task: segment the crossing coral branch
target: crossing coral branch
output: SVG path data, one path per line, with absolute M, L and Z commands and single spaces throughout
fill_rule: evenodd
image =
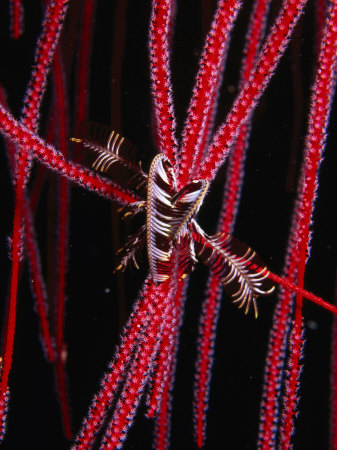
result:
M 259 100 L 273 75 L 278 62 L 286 49 L 289 39 L 296 24 L 303 11 L 307 0 L 285 0 L 282 5 L 280 12 L 258 56 L 256 65 L 248 81 L 244 84 L 229 113 L 224 123 L 220 126 L 211 143 L 206 156 L 199 169 L 198 176 L 200 178 L 209 180 L 214 178 L 216 172 L 228 155 L 231 146 L 239 131 L 239 127 L 246 121 Z
M 137 196 L 123 190 L 116 186 L 111 182 L 90 172 L 79 165 L 66 160 L 63 155 L 50 145 L 45 143 L 41 138 L 16 121 L 4 107 L 0 103 L 0 131 L 11 140 L 17 143 L 28 151 L 42 163 L 52 170 L 67 178 L 71 181 L 89 190 L 94 191 L 103 196 L 110 198 L 123 204 L 129 204 L 139 201 Z

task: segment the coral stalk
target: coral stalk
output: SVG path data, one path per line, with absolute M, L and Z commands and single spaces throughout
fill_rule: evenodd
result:
M 121 394 L 118 396 L 118 400 L 112 420 L 109 425 L 102 443 L 102 448 L 116 449 L 120 448 L 126 436 L 127 431 L 132 422 L 144 388 L 154 361 L 154 357 L 159 349 L 159 345 L 162 338 L 162 334 L 167 322 L 174 313 L 174 307 L 172 293 L 172 287 L 168 289 L 168 284 L 158 286 L 155 293 L 159 308 L 160 315 L 156 315 L 150 320 L 145 332 L 145 336 L 140 342 L 132 363 L 130 366 Z
M 297 224 L 296 236 L 292 239 L 298 243 L 298 253 L 292 254 L 289 258 L 297 258 L 298 263 L 297 276 L 299 287 L 303 286 L 305 267 L 310 248 L 310 227 L 312 220 L 316 194 L 318 187 L 318 173 L 325 146 L 327 129 L 333 97 L 335 92 L 337 71 L 337 1 L 332 0 L 328 8 L 326 26 L 323 32 L 324 38 L 321 42 L 316 75 L 312 90 L 311 106 L 305 152 L 295 220 Z M 283 448 L 289 448 L 294 431 L 294 420 L 299 399 L 298 394 L 300 367 L 300 360 L 303 346 L 302 331 L 302 319 L 301 312 L 302 296 L 298 295 L 296 299 L 295 320 L 293 329 L 291 333 L 291 349 L 288 375 L 286 381 L 286 390 L 283 400 L 283 412 L 280 432 Z
M 153 0 L 152 5 L 152 12 L 150 26 L 149 44 L 150 54 L 150 61 L 153 95 L 154 109 L 159 150 L 167 156 L 174 166 L 176 159 L 177 144 L 175 134 L 176 122 L 173 105 L 169 55 L 169 48 L 172 25 L 172 17 L 174 13 L 174 0 Z
M 317 70 L 312 90 L 311 107 L 304 159 L 300 181 L 298 196 L 289 243 L 287 261 L 285 271 L 285 276 L 296 280 L 300 289 L 303 285 L 305 266 L 310 246 L 310 226 L 312 219 L 315 197 L 318 186 L 318 172 L 325 145 L 327 127 L 335 88 L 337 59 L 336 55 L 337 25 L 337 1 L 331 1 L 328 11 L 326 26 L 318 58 Z M 289 316 L 291 309 L 291 295 L 286 297 L 282 296 L 276 312 L 280 320 L 275 320 L 271 335 L 266 368 L 264 398 L 262 404 L 262 410 L 260 434 L 260 448 L 269 448 L 271 442 L 275 442 L 278 419 L 278 413 L 277 404 L 280 393 L 283 365 L 286 335 L 289 327 Z M 300 294 L 296 301 L 294 328 L 291 332 L 291 348 L 289 366 L 286 382 L 286 390 L 283 400 L 283 410 L 280 434 L 282 448 L 289 448 L 294 432 L 294 422 L 298 400 L 297 390 L 299 385 L 300 359 L 303 345 L 301 308 L 302 298 Z
M 207 36 L 199 67 L 199 71 L 197 75 L 182 137 L 182 143 L 179 155 L 178 186 L 183 187 L 195 174 L 195 168 L 199 166 L 204 150 L 204 145 L 210 133 L 212 119 L 215 108 L 219 86 L 225 66 L 225 58 L 229 45 L 231 31 L 241 5 L 240 1 L 234 0 L 220 0 L 210 30 Z
M 66 375 L 66 368 L 67 352 L 64 334 L 65 320 L 66 286 L 68 230 L 68 215 L 70 198 L 68 180 L 64 177 L 59 180 L 58 219 L 57 262 L 58 260 L 57 277 L 56 300 L 56 331 L 55 335 L 56 355 L 56 380 L 62 414 L 63 424 L 65 435 L 70 441 L 72 435 L 69 403 L 67 398 Z M 59 49 L 56 53 L 53 65 L 54 89 L 56 117 L 57 115 L 58 142 L 63 155 L 67 158 L 69 143 L 67 137 L 68 136 L 67 115 L 68 106 L 66 101 L 65 76 L 62 64 L 61 53 Z
M 1 404 L 8 389 L 8 384 L 9 374 L 12 363 L 14 343 L 18 281 L 20 258 L 22 216 L 24 202 L 25 188 L 29 171 L 29 164 L 30 154 L 25 147 L 21 147 L 17 152 L 17 161 L 15 173 L 15 204 L 13 225 L 12 248 L 12 265 L 7 326 L 5 345 L 3 351 L 3 368 L 1 376 L 0 388 Z M 39 111 L 39 107 L 43 93 L 43 86 L 46 82 L 47 71 L 51 62 L 53 51 L 56 45 L 65 11 L 66 1 L 59 2 L 51 2 L 48 9 L 45 17 L 44 26 L 38 48 L 35 61 L 35 68 L 36 72 L 32 75 L 30 87 L 27 89 L 27 93 L 22 122 L 30 129 L 35 129 Z M 53 24 L 50 28 L 50 22 Z
M 135 203 L 140 200 L 137 196 L 123 190 L 116 186 L 110 181 L 96 175 L 78 165 L 66 160 L 62 154 L 56 150 L 50 145 L 45 143 L 43 139 L 33 133 L 15 120 L 5 108 L 0 103 L 0 131 L 11 140 L 18 143 L 22 147 L 31 152 L 42 163 L 52 170 L 56 171 L 66 178 L 87 189 L 95 191 L 101 195 L 117 201 L 123 204 Z
M 83 450 L 88 448 L 94 441 L 97 434 L 103 423 L 107 411 L 113 401 L 118 390 L 125 377 L 125 369 L 129 367 L 133 359 L 132 355 L 138 347 L 139 343 L 144 339 L 144 333 L 151 327 L 150 323 L 156 316 L 161 317 L 165 307 L 165 303 L 163 303 L 163 296 L 167 288 L 167 282 L 160 285 L 159 291 L 151 281 L 147 281 L 139 300 L 136 304 L 128 322 L 125 328 L 124 334 L 114 360 L 110 365 L 109 370 L 104 377 L 101 383 L 101 390 L 94 398 L 87 417 L 84 421 L 83 426 L 76 439 L 73 450 Z
M 9 0 L 10 21 L 10 25 L 11 37 L 14 39 L 19 39 L 21 36 L 23 32 L 24 24 L 24 9 L 22 4 L 22 0 Z
M 206 415 L 208 407 L 210 386 L 217 325 L 220 309 L 222 293 L 222 287 L 217 277 L 211 273 L 207 283 L 206 298 L 203 304 L 199 327 L 198 350 L 194 388 L 193 414 L 194 418 L 194 435 L 199 448 L 203 447 L 206 437 Z M 233 233 L 243 181 L 245 159 L 251 123 L 247 121 L 240 128 L 239 134 L 233 146 L 228 168 L 222 208 L 218 222 L 217 231 L 225 233 Z M 246 38 L 244 54 L 241 71 L 240 88 L 248 80 L 253 69 L 265 30 L 267 16 L 270 0 L 262 0 L 254 3 L 253 10 L 250 18 L 248 32 Z
M 281 10 L 261 50 L 257 59 L 257 63 L 250 77 L 249 81 L 245 83 L 234 103 L 223 125 L 221 125 L 216 133 L 208 150 L 207 155 L 198 173 L 198 178 L 211 180 L 214 177 L 217 170 L 223 163 L 238 132 L 241 125 L 246 121 L 253 110 L 268 84 L 273 74 L 277 64 L 280 58 L 284 52 L 292 32 L 297 22 L 303 11 L 306 0 L 284 0 Z

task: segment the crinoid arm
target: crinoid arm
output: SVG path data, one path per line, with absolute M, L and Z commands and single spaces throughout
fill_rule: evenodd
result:
M 71 140 L 80 144 L 83 146 L 82 155 L 82 161 L 88 168 L 92 169 L 101 174 L 108 176 L 112 181 L 129 190 L 137 191 L 144 200 L 146 196 L 147 177 L 146 173 L 142 171 L 140 162 L 136 160 L 136 147 L 128 140 L 107 126 L 93 122 L 86 122 L 81 126 L 81 138 L 71 138 Z
M 101 149 L 113 154 L 126 164 L 131 167 L 137 168 L 136 155 L 137 149 L 129 140 L 122 136 L 115 130 L 111 129 L 109 126 L 91 121 L 82 123 L 81 128 L 81 135 L 83 143 L 86 147 L 90 147 L 93 149 Z
M 179 244 L 177 241 L 176 246 L 179 251 L 179 256 L 178 275 L 179 279 L 183 279 L 191 273 L 194 269 L 197 263 L 197 259 L 195 254 L 194 243 L 190 235 L 187 233 L 181 238 Z
M 146 225 L 141 226 L 137 232 L 129 237 L 125 245 L 120 249 L 119 249 L 117 253 L 120 257 L 120 261 L 114 272 L 121 270 L 123 272 L 129 266 L 133 265 L 138 269 L 139 267 L 137 262 L 137 258 L 139 261 L 139 256 L 145 244 L 146 240 Z
M 169 160 L 163 154 L 159 154 L 153 160 L 150 169 L 148 180 L 147 211 L 147 250 L 151 274 L 155 285 L 164 281 L 169 277 L 169 262 L 172 250 L 172 224 L 173 206 L 171 200 L 176 191 L 176 182 L 173 168 Z
M 245 313 L 247 313 L 252 303 L 254 308 L 255 316 L 257 318 L 257 309 L 256 298 L 260 295 L 268 295 L 275 289 L 271 281 L 268 277 L 269 271 L 263 264 L 257 254 L 246 244 L 227 234 L 219 233 L 213 236 L 207 236 L 193 219 L 190 223 L 190 229 L 194 242 L 197 255 L 213 272 L 219 279 L 224 287 L 226 293 L 231 296 L 240 308 L 245 308 Z
M 187 226 L 189 222 L 197 213 L 207 192 L 209 183 L 205 180 L 194 180 L 186 185 L 172 197 L 171 201 L 173 206 L 172 223 L 171 239 L 179 241 L 181 237 L 185 235 L 187 230 Z
M 125 205 L 119 208 L 118 208 L 117 212 L 120 214 L 122 219 L 132 218 L 136 216 L 138 214 L 145 211 L 146 207 L 146 201 L 142 200 L 129 205 Z

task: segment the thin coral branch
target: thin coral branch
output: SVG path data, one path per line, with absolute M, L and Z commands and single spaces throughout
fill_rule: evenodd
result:
M 209 397 L 217 324 L 219 316 L 222 293 L 221 283 L 213 272 L 209 277 L 199 325 L 198 349 L 194 387 L 194 395 L 193 410 L 195 439 L 199 448 L 203 447 L 206 437 L 206 415 L 208 408 Z M 218 233 L 233 233 L 243 182 L 245 160 L 251 123 L 247 121 L 240 128 L 239 134 L 233 146 L 232 152 L 230 157 L 224 193 L 223 205 L 221 210 L 217 228 Z M 241 69 L 240 88 L 248 80 L 256 62 L 257 55 L 264 35 L 270 0 L 262 0 L 254 3 L 253 9 L 251 14 L 245 43 L 244 56 Z
M 129 369 L 122 392 L 120 393 L 113 417 L 107 428 L 102 444 L 102 448 L 117 449 L 121 447 L 126 435 L 128 429 L 131 425 L 144 388 L 147 382 L 154 360 L 156 354 L 159 349 L 160 340 L 162 339 L 163 330 L 173 313 L 174 306 L 172 293 L 173 293 L 172 287 L 168 284 L 162 284 L 156 288 L 156 297 L 162 314 L 154 316 L 150 322 L 143 339 L 140 342 Z
M 66 368 L 67 354 L 64 334 L 65 320 L 66 285 L 68 234 L 68 223 L 70 195 L 69 191 L 68 180 L 64 177 L 59 180 L 58 219 L 57 259 L 58 263 L 57 271 L 56 308 L 56 331 L 55 335 L 56 355 L 56 380 L 62 414 L 63 424 L 65 435 L 69 441 L 72 436 L 69 401 L 67 396 L 66 375 Z M 68 106 L 66 101 L 65 76 L 62 64 L 61 53 L 59 49 L 57 50 L 53 64 L 54 89 L 55 101 L 55 108 L 58 126 L 58 140 L 61 151 L 64 156 L 68 156 L 68 150 L 69 142 L 67 138 L 67 114 Z
M 297 228 L 295 238 L 298 244 L 298 251 L 290 256 L 298 259 L 297 277 L 299 286 L 303 287 L 305 267 L 310 248 L 310 227 L 312 219 L 318 182 L 318 172 L 326 141 L 326 133 L 331 109 L 332 101 L 335 92 L 337 71 L 337 1 L 332 0 L 329 6 L 326 26 L 323 32 L 324 39 L 322 39 L 318 60 L 317 71 L 312 90 L 311 107 L 303 168 L 296 212 L 296 218 Z M 291 335 L 291 351 L 289 361 L 289 371 L 286 380 L 286 389 L 283 401 L 283 410 L 280 434 L 282 443 L 285 448 L 289 448 L 294 431 L 294 421 L 299 400 L 298 395 L 300 368 L 300 359 L 303 348 L 301 306 L 303 297 L 299 294 L 296 299 L 295 320 Z
M 36 303 L 36 307 L 40 321 L 41 331 L 41 336 L 45 353 L 47 358 L 51 362 L 53 362 L 55 357 L 52 339 L 50 332 L 48 320 L 48 310 L 46 300 L 46 293 L 45 286 L 42 274 L 40 257 L 33 223 L 32 210 L 29 206 L 30 203 L 26 194 L 24 198 L 23 210 L 25 246 L 28 256 L 29 267 L 32 279 L 31 286 Z M 14 178 L 16 147 L 11 141 L 7 140 L 6 145 L 7 153 L 12 176 Z M 0 90 L 0 101 L 5 104 L 5 94 L 2 88 Z
M 37 48 L 30 82 L 27 88 L 22 115 L 23 125 L 35 132 L 37 131 L 40 106 L 44 93 L 47 82 L 47 77 L 56 47 L 62 28 L 63 23 L 67 8 L 68 0 L 51 0 L 48 4 L 41 34 L 37 44 Z
M 313 212 L 315 195 L 318 188 L 318 171 L 325 145 L 326 133 L 335 86 L 337 59 L 336 55 L 337 23 L 337 1 L 331 1 L 327 17 L 327 22 L 322 41 L 315 80 L 312 90 L 311 108 L 304 160 L 290 239 L 285 275 L 292 278 L 296 277 L 298 286 L 303 287 L 304 272 L 310 244 L 310 226 Z M 276 321 L 272 331 L 265 376 L 265 386 L 261 420 L 260 437 L 261 448 L 265 448 L 276 439 L 276 427 L 278 413 L 277 404 L 279 396 L 282 366 L 279 362 L 283 360 L 285 339 L 289 328 L 289 314 L 291 307 L 291 297 L 287 302 L 281 297 L 282 307 L 288 310 L 281 313 L 279 325 Z M 283 409 L 280 439 L 284 448 L 289 448 L 294 431 L 294 424 L 295 414 L 298 402 L 299 364 L 303 346 L 301 310 L 302 296 L 298 295 L 296 303 L 295 318 L 291 341 L 290 366 L 286 381 L 286 391 L 283 400 Z M 276 314 L 280 315 L 281 310 L 279 307 Z
M 249 120 L 241 126 L 230 154 L 225 186 L 223 206 L 220 215 L 217 231 L 232 234 L 234 229 L 235 221 L 243 185 L 244 169 L 251 125 L 251 121 Z M 250 19 L 245 43 L 244 54 L 240 77 L 239 88 L 242 88 L 249 79 L 252 71 L 253 71 L 261 44 L 264 37 L 268 13 L 271 0 L 259 0 L 254 3 Z
M 166 383 L 170 374 L 172 363 L 172 359 L 174 351 L 174 338 L 177 319 L 175 310 L 173 310 L 165 324 L 163 331 L 162 338 L 155 359 L 155 363 L 154 365 L 151 384 L 152 384 L 150 393 L 148 397 L 148 407 L 147 416 L 151 418 L 155 417 L 160 408 L 162 397 Z
M 46 299 L 47 297 L 44 280 L 42 276 L 41 263 L 35 235 L 35 231 L 33 225 L 33 221 L 30 210 L 27 206 L 27 199 L 26 197 L 23 206 L 23 214 L 25 230 L 25 245 L 29 258 L 28 257 L 32 280 L 31 285 L 36 301 L 36 307 L 41 326 L 41 336 L 45 354 L 47 358 L 50 362 L 54 362 L 55 358 L 54 343 L 50 331 L 50 325 L 48 319 L 48 312 Z
M 200 449 L 204 444 L 206 437 L 206 415 L 208 408 L 210 384 L 212 374 L 213 358 L 215 344 L 216 328 L 219 315 L 222 292 L 221 284 L 216 276 L 211 275 L 208 280 L 207 287 L 200 320 L 198 343 L 198 352 L 196 364 L 196 370 L 194 386 L 193 416 L 194 424 L 194 434 L 197 445 Z
M 313 302 L 336 315 L 337 313 L 337 307 L 334 305 L 325 301 L 321 298 L 296 285 L 285 278 L 282 278 L 271 272 L 270 271 L 267 277 L 274 281 L 281 286 L 285 287 L 290 293 L 296 293 L 304 298 Z
M 177 144 L 175 134 L 176 122 L 173 105 L 170 68 L 169 53 L 170 39 L 172 24 L 172 17 L 174 13 L 174 0 L 153 0 L 152 5 L 152 12 L 150 26 L 150 39 L 149 43 L 150 53 L 150 60 L 152 84 L 154 108 L 154 112 L 156 121 L 156 129 L 159 151 L 164 152 L 174 166 L 176 159 Z
M 5 395 L 1 397 L 0 404 L 0 409 L 1 413 L 0 418 L 1 419 L 0 426 L 0 442 L 3 442 L 6 432 L 6 424 L 8 408 L 9 395 L 9 391 L 8 389 Z M 2 369 L 2 358 L 0 362 L 1 366 L 0 369 Z
M 0 103 L 0 130 L 3 134 L 29 151 L 44 164 L 49 168 L 57 172 L 68 179 L 85 188 L 96 192 L 101 195 L 107 197 L 124 204 L 134 203 L 140 200 L 137 196 L 123 190 L 116 186 L 110 181 L 98 176 L 76 164 L 67 161 L 61 153 L 54 149 L 51 145 L 47 144 L 39 137 L 17 122 L 4 107 Z
M 61 31 L 68 1 L 66 0 L 50 1 L 47 7 L 41 34 L 37 44 L 35 59 L 30 82 L 27 88 L 22 115 L 22 124 L 29 129 L 36 131 L 38 122 L 40 107 L 47 81 L 47 76 L 53 56 Z M 15 189 L 19 190 L 24 189 L 29 174 L 31 154 L 25 149 L 21 148 L 17 156 L 22 155 L 25 161 L 21 179 L 17 173 L 15 179 L 16 183 Z M 39 310 L 41 314 L 42 325 L 46 338 L 46 348 L 48 349 L 49 357 L 53 358 L 51 350 L 51 344 L 49 340 L 49 335 L 46 330 L 46 316 L 41 299 L 41 293 L 42 277 L 38 276 L 36 281 L 39 303 Z M 38 247 L 33 245 L 32 238 L 33 232 L 28 237 L 30 244 L 30 253 L 31 257 L 37 260 L 35 251 Z M 24 197 L 22 206 L 25 206 L 26 212 L 29 215 L 29 209 L 27 204 L 26 206 Z M 38 269 L 39 265 L 35 264 L 33 259 L 32 264 L 33 269 Z M 22 188 L 18 184 L 22 183 Z
M 337 366 L 336 362 L 337 352 L 337 317 L 334 317 L 332 327 L 331 357 L 331 365 L 330 384 L 331 388 L 330 403 L 330 448 L 332 449 L 337 448 Z M 337 286 L 335 286 L 335 301 L 337 298 Z
M 192 176 L 199 164 L 204 151 L 204 145 L 210 132 L 212 118 L 216 103 L 219 86 L 225 66 L 225 59 L 229 44 L 231 32 L 241 4 L 239 0 L 220 0 L 210 30 L 207 36 L 204 48 L 199 65 L 199 70 L 193 92 L 182 137 L 182 143 L 179 155 L 178 188 L 184 186 L 188 180 L 192 181 Z
M 19 39 L 21 36 L 23 32 L 24 24 L 24 10 L 22 2 L 22 0 L 9 0 L 10 22 L 10 27 L 11 37 L 14 39 Z
M 316 0 L 315 4 L 316 10 L 315 18 L 316 20 L 316 41 L 317 51 L 319 51 L 320 46 L 322 37 L 323 35 L 323 31 L 325 24 L 325 18 L 326 14 L 327 4 L 326 0 Z
M 170 432 L 170 428 L 172 396 L 171 391 L 173 387 L 175 365 L 172 363 L 170 375 L 165 384 L 164 387 L 161 398 L 161 402 L 159 411 L 155 419 L 154 439 L 154 443 L 153 447 L 157 450 L 166 450 L 169 448 Z
M 25 188 L 29 171 L 29 164 L 30 154 L 26 148 L 22 147 L 17 151 L 17 161 L 15 175 L 15 204 L 13 225 L 12 248 L 12 265 L 7 326 L 7 334 L 3 351 L 3 367 L 0 385 L 0 395 L 3 399 L 8 389 L 8 384 L 9 374 L 12 364 L 15 330 L 17 294 L 20 259 L 22 213 L 24 204 Z M 60 25 L 65 13 L 65 3 L 63 0 L 60 5 L 56 4 L 55 10 L 50 9 L 46 15 L 41 41 L 42 45 L 38 45 L 38 50 L 35 61 L 37 70 L 41 69 L 41 78 L 35 73 L 32 77 L 32 82 L 30 86 L 27 90 L 26 104 L 23 114 L 23 122 L 30 129 L 36 128 L 36 121 L 39 111 L 39 107 L 43 92 L 43 85 L 46 81 L 47 68 L 49 67 L 60 29 Z M 49 20 L 57 24 L 55 27 L 57 31 L 54 33 L 54 26 L 50 29 L 48 25 Z M 35 89 L 42 89 L 37 94 Z M 39 59 L 41 49 L 42 60 Z M 42 43 L 45 39 L 47 44 Z M 38 79 L 37 83 L 34 82 Z
M 156 415 L 155 420 L 154 438 L 153 447 L 157 450 L 166 450 L 170 447 L 171 424 L 171 416 L 173 396 L 173 392 L 175 378 L 175 374 L 177 362 L 177 356 L 179 345 L 180 330 L 182 325 L 186 299 L 186 292 L 188 284 L 186 280 L 179 280 L 178 282 L 174 300 L 175 305 L 174 310 L 174 317 L 171 318 L 172 323 L 171 325 L 172 329 L 170 355 L 169 365 L 167 366 L 168 374 L 165 373 L 165 380 L 163 380 L 161 389 L 162 389 L 159 408 Z
M 105 375 L 101 383 L 101 391 L 94 397 L 87 416 L 84 421 L 83 426 L 76 438 L 73 450 L 87 449 L 94 441 L 103 423 L 107 411 L 112 403 L 120 385 L 125 377 L 125 371 L 129 366 L 132 360 L 132 355 L 141 340 L 142 340 L 151 320 L 158 314 L 161 315 L 163 306 L 161 303 L 162 297 L 157 298 L 155 285 L 148 280 L 145 284 L 144 288 L 139 300 L 136 304 L 127 324 L 114 360 L 110 365 L 109 370 Z
M 243 87 L 233 105 L 223 125 L 220 126 L 208 150 L 207 156 L 199 170 L 198 178 L 211 180 L 214 177 L 217 170 L 224 161 L 227 156 L 233 142 L 239 131 L 239 127 L 246 121 L 253 110 L 268 84 L 273 74 L 277 64 L 280 58 L 284 52 L 292 32 L 297 22 L 303 11 L 306 0 L 284 0 L 281 10 L 273 26 L 259 55 L 257 64 L 251 75 L 249 80 Z
M 7 402 L 6 399 L 8 391 L 8 383 L 10 370 L 12 365 L 14 342 L 15 330 L 17 297 L 19 270 L 20 261 L 22 252 L 21 245 L 22 235 L 21 237 L 22 216 L 22 212 L 24 197 L 24 184 L 18 181 L 15 191 L 15 205 L 13 225 L 12 244 L 11 254 L 12 256 L 12 263 L 10 289 L 7 322 L 6 336 L 3 351 L 3 364 L 1 373 L 0 388 L 0 405 L 5 406 Z M 16 176 L 19 181 L 25 178 L 26 173 L 25 168 L 27 163 L 27 159 L 23 153 L 19 158 L 16 168 Z M 5 410 L 0 410 L 0 423 L 4 421 Z

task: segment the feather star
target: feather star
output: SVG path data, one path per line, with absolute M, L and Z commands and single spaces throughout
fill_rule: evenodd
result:
M 246 244 L 228 234 L 220 233 L 210 236 L 203 231 L 195 219 L 208 189 L 209 183 L 205 180 L 194 180 L 178 190 L 174 169 L 169 159 L 163 154 L 157 154 L 152 161 L 148 176 L 135 161 L 135 149 L 131 143 L 109 127 L 92 122 L 88 122 L 82 127 L 82 138 L 72 138 L 76 143 L 82 143 L 86 164 L 91 168 L 138 195 L 140 200 L 126 209 L 125 216 L 134 215 L 142 211 L 146 211 L 146 222 L 134 235 L 130 236 L 126 244 L 118 251 L 121 257 L 120 263 L 116 270 L 125 270 L 132 262 L 138 269 L 137 256 L 146 243 L 151 275 L 155 284 L 161 283 L 169 278 L 169 262 L 174 248 L 180 248 L 179 278 L 184 278 L 193 271 L 199 257 L 219 279 L 226 292 L 240 308 L 244 307 L 247 314 L 252 303 L 257 318 L 256 298 L 260 295 L 268 295 L 275 289 L 268 277 L 269 272 L 255 252 Z

